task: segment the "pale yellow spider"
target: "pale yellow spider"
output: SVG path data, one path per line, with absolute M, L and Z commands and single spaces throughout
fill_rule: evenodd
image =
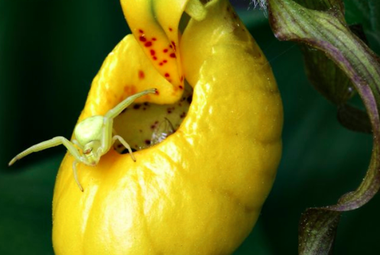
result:
M 63 144 L 75 159 L 73 163 L 73 169 L 75 181 L 82 192 L 84 191 L 78 179 L 76 167 L 78 161 L 90 166 L 95 166 L 99 161 L 101 156 L 102 156 L 108 152 L 115 141 L 118 139 L 129 152 L 133 160 L 136 161 L 131 149 L 127 142 L 120 136 L 116 135 L 112 136 L 113 130 L 113 120 L 116 117 L 136 99 L 147 94 L 152 94 L 156 93 L 156 89 L 150 89 L 135 94 L 127 98 L 110 110 L 103 116 L 99 115 L 88 117 L 77 124 L 74 130 L 75 139 L 71 142 L 62 136 L 58 136 L 46 141 L 34 145 L 20 153 L 11 160 L 8 165 L 10 166 L 20 159 L 34 152 L 36 152 Z M 80 150 L 75 147 L 74 144 L 78 146 Z

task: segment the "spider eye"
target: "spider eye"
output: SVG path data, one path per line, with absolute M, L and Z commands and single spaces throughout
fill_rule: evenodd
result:
M 84 153 L 84 154 L 88 154 L 91 153 L 92 149 L 93 148 L 89 148 L 85 150 Z

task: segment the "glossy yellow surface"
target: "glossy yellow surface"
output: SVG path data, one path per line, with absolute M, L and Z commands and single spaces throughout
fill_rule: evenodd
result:
M 128 154 L 121 155 L 112 150 L 102 157 L 96 168 L 78 164 L 79 178 L 84 188 L 83 194 L 76 185 L 72 173 L 73 156 L 66 155 L 58 174 L 55 188 L 53 206 L 53 243 L 56 254 L 208 254 L 228 254 L 233 252 L 250 232 L 256 221 L 262 206 L 272 186 L 281 154 L 282 106 L 281 99 L 269 65 L 259 48 L 234 13 L 228 2 L 223 0 L 215 0 L 207 3 L 207 17 L 201 21 L 191 20 L 178 43 L 175 53 L 181 60 L 181 65 L 174 66 L 179 78 L 182 74 L 194 89 L 193 100 L 186 117 L 177 131 L 162 142 L 149 148 L 134 153 L 137 161 L 133 162 Z M 145 102 L 171 103 L 180 97 L 181 90 L 175 89 L 179 85 L 176 79 L 169 81 L 155 65 L 149 54 L 132 35 L 123 39 L 106 60 L 94 81 L 80 119 L 93 115 L 105 113 L 128 95 L 154 86 L 160 90 L 159 95 L 143 97 Z M 138 22 L 130 25 L 135 32 L 139 29 Z M 133 9 L 123 0 L 123 10 Z M 139 75 L 140 71 L 144 71 L 144 79 Z M 178 28 L 178 24 L 172 24 L 172 28 Z M 145 30 L 149 28 L 149 21 L 146 26 Z

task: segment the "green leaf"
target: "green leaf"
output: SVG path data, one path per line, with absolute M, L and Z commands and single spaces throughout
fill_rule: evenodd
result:
M 338 109 L 337 118 L 340 123 L 345 127 L 350 130 L 358 132 L 368 133 L 372 133 L 372 129 L 370 121 L 368 116 L 366 112 L 350 105 L 346 104 L 339 106 Z
M 339 106 L 347 102 L 351 98 L 355 95 L 355 91 L 354 86 L 351 81 L 347 76 L 332 60 L 328 58 L 324 52 L 316 49 L 312 47 L 305 45 L 301 45 L 301 49 L 303 53 L 305 65 L 305 69 L 309 80 L 316 90 L 318 91 L 325 97 L 335 105 Z
M 340 0 L 316 0 L 318 1 L 312 0 L 295 0 L 295 2 L 302 6 L 307 8 L 310 9 L 320 11 L 327 11 L 333 9 L 340 12 L 335 13 L 340 17 L 338 18 L 340 18 L 344 17 L 340 15 L 343 13 L 344 7 L 343 2 Z
M 303 53 L 306 73 L 310 82 L 314 87 L 319 92 L 332 103 L 337 106 L 338 114 L 337 113 L 338 120 L 343 126 L 350 130 L 367 133 L 371 133 L 371 127 L 369 119 L 366 113 L 358 109 L 346 104 L 348 100 L 352 98 L 356 93 L 354 86 L 348 76 L 329 58 L 328 58 L 324 52 L 309 46 L 300 44 L 300 46 Z M 364 42 L 368 44 L 362 25 L 357 24 L 355 25 L 350 25 L 350 30 Z
M 303 233 L 302 235 L 299 235 L 299 251 L 303 251 L 307 250 L 315 252 L 309 254 L 327 254 L 331 253 L 336 234 L 337 229 L 341 213 L 339 212 L 328 210 L 324 210 L 321 208 L 309 208 L 301 217 L 300 222 L 300 226 L 299 231 Z M 329 251 L 329 253 L 325 252 Z
M 320 208 L 310 208 L 302 215 L 299 233 L 299 254 L 331 254 L 340 212 L 357 209 L 368 202 L 376 194 L 380 187 L 380 124 L 378 108 L 380 104 L 380 68 L 378 57 L 356 36 L 352 33 L 343 19 L 343 10 L 341 0 L 325 0 L 305 1 L 302 6 L 291 0 L 268 0 L 269 16 L 272 29 L 279 40 L 290 40 L 303 43 L 322 51 L 342 69 L 351 80 L 363 101 L 371 121 L 374 145 L 370 165 L 366 175 L 361 184 L 355 191 L 348 193 L 341 197 L 336 205 Z

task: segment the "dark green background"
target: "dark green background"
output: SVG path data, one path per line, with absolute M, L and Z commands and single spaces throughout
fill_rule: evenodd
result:
M 129 31 L 117 0 L 84 0 L 80 1 L 66 0 L 0 0 L 0 179 L 0 254 L 39 254 L 53 254 L 51 239 L 51 202 L 56 173 L 65 151 L 63 147 L 49 150 L 27 157 L 9 169 L 6 164 L 16 154 L 29 146 L 57 135 L 70 136 L 83 106 L 92 80 L 105 57 Z M 356 188 L 364 175 L 369 161 L 372 145 L 371 135 L 354 133 L 341 127 L 335 119 L 336 109 L 312 88 L 305 77 L 300 51 L 293 43 L 279 42 L 275 39 L 263 14 L 248 9 L 249 1 L 238 1 L 241 15 L 272 65 L 283 98 L 285 118 L 283 137 L 284 147 L 282 160 L 273 190 L 265 204 L 256 227 L 235 254 L 296 254 L 298 222 L 301 213 L 308 207 L 328 205 L 336 202 L 340 195 Z M 378 254 L 380 250 L 379 234 L 380 220 L 380 198 L 376 197 L 361 209 L 343 215 L 336 243 L 336 254 Z M 379 46 L 372 34 L 374 28 L 368 23 L 367 14 L 351 3 L 348 8 L 350 22 L 363 21 L 371 43 L 378 52 Z

